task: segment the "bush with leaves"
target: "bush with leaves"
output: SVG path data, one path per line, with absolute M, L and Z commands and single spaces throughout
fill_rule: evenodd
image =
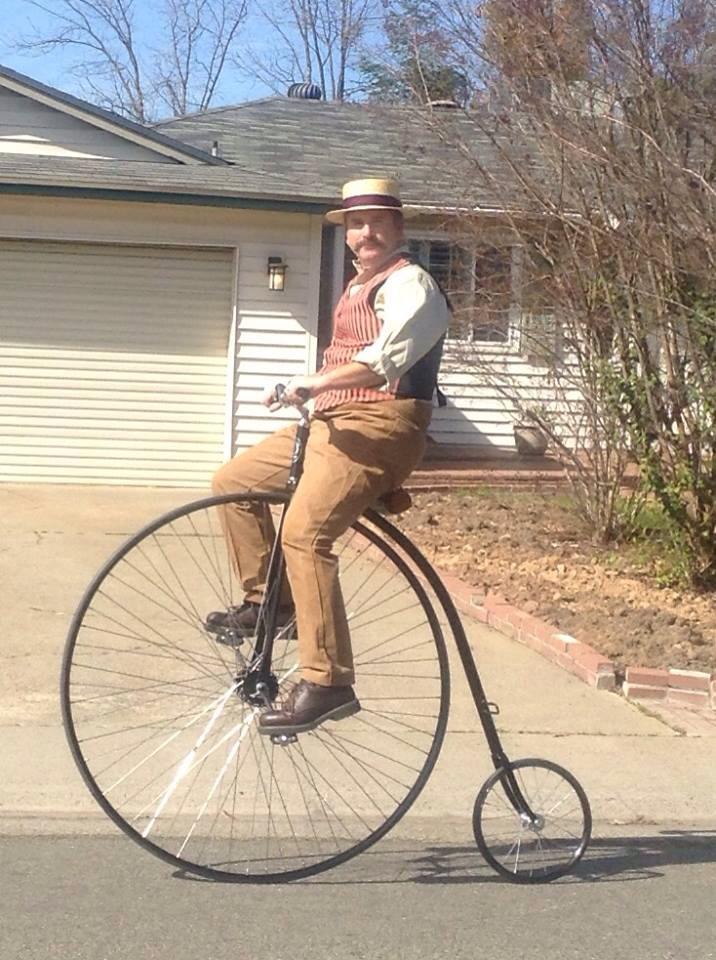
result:
M 470 87 L 477 92 L 470 119 L 503 162 L 487 165 L 474 140 L 455 138 L 456 127 L 432 113 L 429 118 L 471 163 L 476 201 L 487 184 L 501 198 L 514 243 L 531 253 L 527 261 L 540 266 L 526 275 L 558 321 L 560 336 L 538 344 L 557 419 L 544 424 L 581 492 L 583 508 L 600 539 L 618 535 L 624 516 L 616 507 L 629 456 L 637 462 L 643 491 L 658 500 L 680 541 L 693 585 L 716 588 L 716 423 L 714 419 L 716 369 L 716 10 L 710 0 L 694 0 L 686 6 L 655 0 L 486 0 L 476 7 L 465 0 L 446 0 L 434 6 L 435 27 L 451 42 L 454 59 L 471 65 Z M 530 329 L 530 309 L 523 304 L 522 350 L 533 354 L 541 333 Z M 479 214 L 464 213 L 462 229 L 480 230 Z M 501 378 L 516 407 L 522 402 L 518 390 Z

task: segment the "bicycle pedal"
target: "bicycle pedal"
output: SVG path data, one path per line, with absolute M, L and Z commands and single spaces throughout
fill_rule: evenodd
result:
M 215 640 L 223 645 L 237 648 L 244 642 L 245 637 L 230 629 L 225 629 L 227 630 L 210 631 L 213 635 Z
M 270 741 L 274 744 L 285 747 L 297 742 L 299 737 L 295 734 L 274 734 L 270 736 Z

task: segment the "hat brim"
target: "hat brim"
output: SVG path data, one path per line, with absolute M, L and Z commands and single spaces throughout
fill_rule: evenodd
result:
M 405 217 L 414 216 L 417 211 L 412 211 L 408 208 L 378 204 L 367 204 L 338 209 L 327 212 L 324 217 L 324 221 L 334 224 L 342 224 L 347 213 L 370 210 L 388 210 L 401 213 Z

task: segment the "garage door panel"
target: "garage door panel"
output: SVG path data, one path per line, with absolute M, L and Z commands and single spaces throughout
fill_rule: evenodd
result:
M 229 339 L 234 298 L 233 251 L 228 249 L 140 247 L 34 241 L 0 241 L 0 477 L 8 481 L 93 482 L 205 487 L 224 454 Z
M 62 416 L 64 411 L 76 421 L 79 415 L 89 418 L 98 418 L 107 423 L 107 412 L 116 411 L 116 400 L 106 400 L 106 389 L 93 396 L 89 391 L 79 395 L 75 392 L 71 396 L 61 397 L 53 390 L 41 395 L 41 391 L 34 391 L 26 396 L 3 397 L 2 401 L 3 417 L 19 416 L 27 428 L 28 418 L 41 412 L 49 416 Z M 198 419 L 204 419 L 213 423 L 217 423 L 216 402 L 192 403 L 191 411 L 186 411 L 186 405 L 177 397 L 173 403 L 159 400 L 151 392 L 144 395 L 136 394 L 123 401 L 123 411 L 138 414 L 134 419 L 150 418 L 193 422 Z
M 140 432 L 129 439 L 118 431 L 114 434 L 110 433 L 72 437 L 63 437 L 61 430 L 57 435 L 50 437 L 41 437 L 29 438 L 20 434 L 7 433 L 4 443 L 3 456 L 24 456 L 30 448 L 38 458 L 50 452 L 61 458 L 66 452 L 64 441 L 72 446 L 72 452 L 77 455 L 95 456 L 99 445 L 104 456 L 136 454 L 138 458 L 150 456 L 154 451 L 158 455 L 169 455 L 181 459 L 196 456 L 196 437 L 192 438 L 189 434 L 167 436 L 162 440 L 158 440 L 155 434 L 142 436 Z M 205 461 L 217 466 L 217 460 L 205 456 Z
M 223 339 L 217 337 L 213 343 L 202 328 L 203 321 L 210 308 L 193 310 L 184 320 L 178 308 L 173 310 L 171 317 L 158 317 L 150 315 L 137 304 L 123 317 L 117 305 L 105 302 L 103 306 L 90 310 L 79 321 L 75 308 L 64 312 L 58 309 L 44 310 L 34 304 L 34 316 L 45 316 L 58 327 L 52 332 L 60 339 L 53 345 L 59 348 L 81 348 L 81 343 L 86 342 L 90 348 L 120 352 L 127 344 L 126 336 L 131 336 L 134 347 L 141 343 L 148 354 L 152 345 L 156 346 L 157 332 L 160 330 L 177 338 L 175 342 L 167 342 L 166 347 L 169 353 L 183 354 L 185 347 L 191 355 L 197 347 L 206 356 L 221 354 L 226 345 Z M 44 345 L 48 342 L 39 335 L 41 331 L 29 330 L 26 320 L 14 330 L 10 324 L 4 325 L 5 343 L 20 345 Z M 98 324 L 106 323 L 108 319 L 112 319 L 112 327 L 106 329 L 98 328 L 87 330 L 88 321 Z M 3 303 L 3 310 L 9 309 L 9 304 Z M 16 309 L 26 309 L 21 304 Z M 151 326 L 141 327 L 142 322 Z
M 196 481 L 196 465 L 181 459 L 171 460 L 167 458 L 152 460 L 138 459 L 130 461 L 125 458 L 94 460 L 73 457 L 62 460 L 51 458 L 35 461 L 31 481 L 27 477 L 24 462 L 11 463 L 5 468 L 3 478 L 6 483 L 40 482 L 45 483 L 64 483 L 98 485 L 147 486 L 174 488 L 183 487 L 209 491 L 208 485 Z M 157 477 L 149 483 L 145 478 L 147 474 Z
M 114 365 L 125 363 L 138 367 L 152 365 L 166 369 L 179 365 L 186 367 L 190 365 L 213 365 L 218 361 L 212 357 L 204 358 L 186 354 L 143 351 L 139 355 L 136 350 L 132 352 L 113 351 L 110 362 Z M 70 363 L 79 356 L 77 350 L 68 350 L 40 348 L 23 345 L 22 361 L 35 366 L 40 359 L 44 363 L 51 361 L 59 364 Z M 107 353 L 103 351 L 93 351 L 88 349 L 80 351 L 83 365 L 90 365 L 94 363 L 107 364 Z M 0 343 L 0 361 L 14 358 L 18 356 L 17 348 L 12 345 L 3 347 Z
M 110 369 L 106 371 L 97 371 L 69 370 L 67 376 L 52 376 L 45 370 L 40 378 L 29 369 L 17 371 L 14 376 L 0 376 L 0 389 L 7 389 L 16 385 L 20 389 L 26 386 L 33 390 L 35 385 L 72 392 L 76 390 L 91 389 L 96 386 L 98 390 L 105 392 L 118 386 L 130 393 L 149 389 L 153 392 L 163 389 L 192 394 L 196 392 L 197 387 L 214 388 L 215 395 L 223 395 L 223 390 L 217 388 L 216 381 L 217 377 L 209 374 L 192 375 L 189 371 L 186 375 L 166 375 L 147 373 L 125 373 Z M 219 377 L 225 373 L 223 365 Z
M 94 422 L 87 420 L 83 426 L 81 438 L 77 438 L 77 428 L 76 421 L 65 418 L 53 418 L 51 435 L 28 438 L 26 434 L 26 426 L 10 422 L 3 425 L 4 444 L 6 451 L 11 444 L 55 447 L 59 443 L 71 442 L 74 449 L 85 447 L 96 447 L 98 441 L 102 442 L 102 447 L 120 446 L 129 449 L 135 446 L 140 449 L 148 444 L 164 448 L 170 447 L 181 451 L 187 444 L 193 445 L 204 438 L 206 424 L 194 423 L 162 423 L 149 421 L 137 423 L 130 439 L 119 425 L 113 429 L 100 420 Z M 161 439 L 158 438 L 158 425 L 161 425 Z
M 233 278 L 232 251 L 198 248 L 188 252 L 182 248 L 144 247 L 106 247 L 102 245 L 9 241 L 0 241 L 0 288 L 3 296 L 3 342 L 92 350 L 93 346 L 125 352 L 129 346 L 155 344 L 163 332 L 162 352 L 226 356 L 227 329 L 224 321 L 220 335 L 211 319 L 221 314 L 226 322 L 231 307 Z M 28 303 L 32 304 L 32 323 L 28 323 Z
M 91 311 L 79 321 L 76 310 L 71 313 L 59 311 L 44 311 L 33 305 L 33 317 L 42 319 L 44 334 L 38 329 L 30 329 L 27 319 L 14 330 L 3 322 L 3 342 L 20 349 L 26 346 L 41 346 L 64 350 L 70 349 L 81 350 L 84 342 L 90 350 L 106 353 L 121 353 L 129 340 L 136 351 L 151 354 L 156 350 L 158 337 L 166 338 L 166 354 L 223 357 L 226 351 L 226 337 L 209 337 L 203 326 L 212 311 L 207 307 L 197 310 L 184 325 L 174 312 L 171 318 L 147 315 L 145 310 L 137 308 L 125 318 L 119 315 L 111 304 L 107 303 L 102 310 Z M 9 304 L 2 303 L 3 313 L 9 309 Z M 27 304 L 17 308 L 27 310 Z M 107 325 L 113 321 L 111 330 Z M 163 304 L 157 309 L 166 309 Z
M 213 364 L 163 364 L 155 362 L 139 363 L 92 360 L 85 361 L 79 353 L 70 359 L 56 360 L 51 356 L 41 359 L 41 367 L 49 378 L 55 375 L 64 379 L 68 375 L 85 378 L 144 379 L 155 379 L 160 377 L 167 382 L 188 382 L 199 377 L 205 377 L 210 382 L 225 372 L 225 358 Z M 35 377 L 39 366 L 37 358 L 16 357 L 7 359 L 9 374 L 2 376 L 5 380 L 25 375 Z

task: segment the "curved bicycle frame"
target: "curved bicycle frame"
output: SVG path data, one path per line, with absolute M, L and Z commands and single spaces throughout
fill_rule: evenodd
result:
M 443 582 L 428 561 L 420 553 L 414 558 L 419 570 L 436 594 L 447 616 L 477 713 L 480 719 L 495 769 L 503 769 L 505 773 L 503 787 L 508 800 L 517 812 L 535 823 L 538 819 L 527 802 L 514 775 L 512 765 L 502 745 L 493 717 L 493 712 L 487 697 L 459 615 Z M 282 506 L 268 568 L 266 583 L 276 585 L 273 590 L 268 590 L 259 612 L 255 652 L 258 656 L 253 670 L 259 674 L 256 681 L 257 690 L 265 676 L 266 690 L 270 688 L 268 677 L 270 673 L 274 631 L 280 598 L 279 586 L 285 571 L 285 562 L 281 545 L 281 535 L 288 505 L 301 477 L 306 446 L 309 433 L 309 412 L 304 406 L 297 406 L 300 417 L 293 449 L 287 485 L 287 500 Z M 365 515 L 380 529 L 387 533 L 404 549 L 411 544 L 408 538 L 392 524 L 374 510 L 368 510 Z

